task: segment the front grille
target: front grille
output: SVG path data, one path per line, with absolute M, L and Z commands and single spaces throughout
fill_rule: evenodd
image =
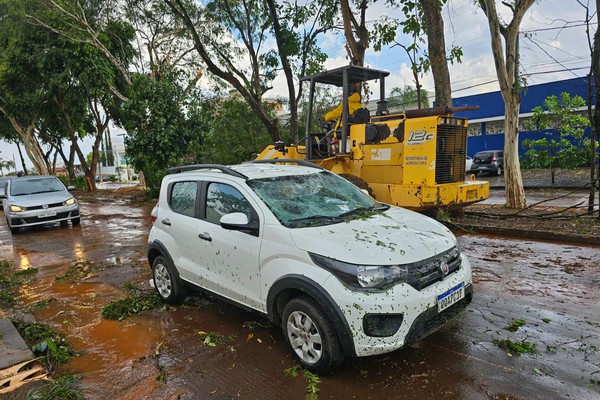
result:
M 465 179 L 465 174 L 467 127 L 462 125 L 453 125 L 439 124 L 437 132 L 436 175 L 435 174 L 436 183 L 440 184 L 458 182 L 463 182 Z
M 446 309 L 440 313 L 437 310 L 437 306 L 430 308 L 418 316 L 413 323 L 405 340 L 405 345 L 412 344 L 434 332 L 458 314 L 472 301 L 473 289 L 472 285 L 467 285 L 465 288 L 465 298 Z
M 64 203 L 61 202 L 57 203 L 47 204 L 47 207 L 45 208 L 41 205 L 37 206 L 27 207 L 27 210 L 43 210 L 50 209 L 56 207 L 60 207 L 64 205 L 62 204 Z
M 460 269 L 461 265 L 461 259 L 459 250 L 455 247 L 443 253 L 425 260 L 413 266 L 410 272 L 411 276 L 410 283 L 416 290 L 421 290 L 441 280 L 446 276 Z M 441 267 L 442 263 L 446 263 L 448 266 L 448 274 L 443 274 Z

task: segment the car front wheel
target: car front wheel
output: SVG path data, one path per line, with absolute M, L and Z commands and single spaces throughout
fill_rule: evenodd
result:
M 170 304 L 176 304 L 182 301 L 185 296 L 185 289 L 174 266 L 163 256 L 159 256 L 154 260 L 152 268 L 154 285 L 160 297 L 166 302 Z
M 282 315 L 282 327 L 286 342 L 301 365 L 311 371 L 318 373 L 327 373 L 334 369 L 342 363 L 344 357 L 334 328 L 317 303 L 307 296 L 300 296 L 289 301 L 284 308 Z

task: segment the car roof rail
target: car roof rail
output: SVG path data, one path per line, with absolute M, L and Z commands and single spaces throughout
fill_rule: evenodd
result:
M 258 160 L 249 161 L 248 163 L 260 163 L 267 164 L 290 163 L 294 163 L 300 166 L 308 167 L 317 169 L 324 170 L 324 168 L 318 165 L 304 160 L 296 159 L 262 159 Z
M 168 170 L 170 174 L 175 174 L 187 171 L 202 170 L 218 170 L 223 173 L 229 175 L 247 180 L 248 178 L 247 176 L 228 167 L 222 165 L 216 164 L 194 164 L 192 165 L 186 165 L 169 168 Z

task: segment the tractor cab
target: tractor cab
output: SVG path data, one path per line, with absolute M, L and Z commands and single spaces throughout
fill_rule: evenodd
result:
M 339 155 L 346 155 L 350 153 L 349 146 L 350 128 L 351 124 L 366 124 L 371 120 L 370 112 L 367 108 L 359 107 L 351 113 L 349 100 L 350 94 L 350 87 L 372 80 L 379 80 L 380 86 L 380 99 L 377 103 L 376 116 L 388 115 L 387 101 L 385 99 L 385 79 L 390 72 L 350 65 L 313 75 L 302 77 L 299 82 L 310 82 L 308 111 L 306 125 L 306 158 L 311 161 Z M 343 91 L 341 106 L 342 111 L 340 116 L 341 122 L 333 121 L 325 124 L 319 132 L 311 132 L 313 117 L 313 110 L 315 87 L 317 83 L 342 87 Z

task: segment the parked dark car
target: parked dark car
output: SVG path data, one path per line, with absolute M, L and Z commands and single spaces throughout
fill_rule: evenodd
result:
M 503 166 L 503 151 L 499 150 L 487 150 L 476 153 L 473 159 L 472 168 L 472 173 L 479 173 L 488 172 L 498 176 L 502 175 L 504 169 Z

